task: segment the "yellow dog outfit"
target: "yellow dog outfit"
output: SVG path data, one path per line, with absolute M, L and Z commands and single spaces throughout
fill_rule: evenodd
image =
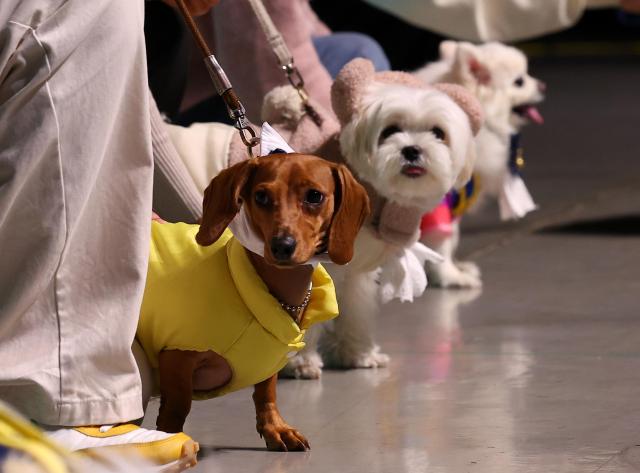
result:
M 221 388 L 205 393 L 195 393 L 194 398 L 211 398 L 254 385 L 270 377 L 284 367 L 290 354 L 304 348 L 304 330 L 313 324 L 331 319 L 339 315 L 333 282 L 324 268 L 319 264 L 313 272 L 311 298 L 299 326 L 272 295 L 256 272 L 243 247 L 227 229 L 213 245 L 202 247 L 195 242 L 198 225 L 161 223 L 153 222 L 149 269 L 137 333 L 137 337 L 153 367 L 158 368 L 158 354 L 163 350 L 213 351 L 224 357 L 234 373 L 229 383 Z

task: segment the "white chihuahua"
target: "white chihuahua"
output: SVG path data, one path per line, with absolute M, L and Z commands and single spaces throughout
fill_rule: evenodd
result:
M 498 199 L 502 219 L 520 218 L 536 208 L 519 174 L 519 170 L 523 163 L 518 140 L 520 129 L 529 122 L 540 124 L 544 121 L 536 106 L 544 99 L 545 84 L 528 74 L 528 64 L 526 56 L 515 48 L 498 43 L 489 43 L 478 46 L 464 42 L 444 41 L 440 47 L 440 60 L 430 64 L 415 72 L 416 76 L 428 83 L 449 82 L 461 85 L 474 94 L 481 104 L 485 115 L 485 123 L 476 137 L 476 160 L 473 184 L 462 190 L 462 195 L 456 195 L 454 200 L 468 203 L 474 196 L 485 197 L 490 196 Z M 458 217 L 454 216 L 449 222 L 424 225 L 422 242 L 439 252 L 446 260 L 441 265 L 427 265 L 431 283 L 445 287 L 481 287 L 480 270 L 472 262 L 459 262 L 454 260 L 454 254 L 458 244 L 459 234 Z

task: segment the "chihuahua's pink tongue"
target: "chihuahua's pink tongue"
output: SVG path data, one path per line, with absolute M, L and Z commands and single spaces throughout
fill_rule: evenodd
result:
M 543 124 L 544 120 L 542 116 L 536 107 L 532 105 L 530 105 L 525 107 L 523 111 L 523 115 L 527 117 L 528 119 L 537 124 Z

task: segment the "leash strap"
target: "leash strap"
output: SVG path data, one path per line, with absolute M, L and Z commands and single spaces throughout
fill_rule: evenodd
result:
M 305 84 L 302 76 L 298 69 L 295 65 L 293 56 L 286 44 L 283 37 L 273 22 L 262 0 L 247 0 L 251 7 L 263 31 L 280 67 L 284 72 L 286 77 L 290 84 L 294 87 L 303 103 L 303 108 L 316 124 L 317 126 L 321 126 L 322 120 L 320 116 L 313 107 L 309 104 L 309 96 L 305 88 Z
M 234 123 L 234 127 L 238 130 L 242 141 L 247 148 L 248 155 L 253 157 L 253 148 L 259 144 L 260 140 L 251 126 L 246 116 L 245 109 L 232 87 L 231 83 L 226 74 L 207 44 L 190 13 L 186 7 L 183 0 L 176 0 L 176 3 L 183 17 L 202 53 L 205 64 L 217 93 L 223 100 L 227 108 L 228 114 Z

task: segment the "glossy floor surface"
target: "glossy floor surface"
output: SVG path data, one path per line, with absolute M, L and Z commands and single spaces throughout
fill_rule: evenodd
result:
M 640 106 L 640 61 L 552 61 L 534 62 L 531 70 L 549 84 L 548 99 L 542 110 L 547 120 L 545 126 L 526 129 L 527 181 L 542 209 L 517 224 L 499 225 L 492 207 L 465 223 L 461 253 L 481 265 L 484 277 L 483 291 L 447 291 L 431 289 L 416 303 L 387 305 L 377 321 L 378 341 L 393 360 L 387 369 L 325 372 L 320 381 L 280 381 L 279 402 L 284 417 L 308 437 L 313 449 L 308 453 L 268 453 L 254 429 L 254 414 L 249 390 L 215 400 L 195 403 L 185 429 L 203 444 L 199 472 L 339 472 L 344 473 L 447 472 L 577 472 L 622 473 L 640 471 Z M 158 406 L 152 405 L 145 423 L 151 426 Z

